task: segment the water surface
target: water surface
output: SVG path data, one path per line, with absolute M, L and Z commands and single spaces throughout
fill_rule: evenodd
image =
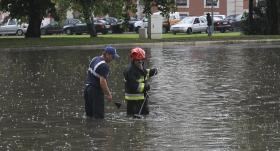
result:
M 279 122 L 280 108 L 279 102 L 280 96 L 280 44 L 275 43 L 267 44 L 240 44 L 209 46 L 158 46 L 147 48 L 147 67 L 159 67 L 159 74 L 150 81 L 152 88 L 150 94 L 150 104 L 151 114 L 144 119 L 134 119 L 126 117 L 125 105 L 118 111 L 111 102 L 106 104 L 106 118 L 102 120 L 86 119 L 84 113 L 83 88 L 89 61 L 92 57 L 101 54 L 101 50 L 86 50 L 24 51 L 0 52 L 0 150 L 149 150 L 262 150 L 280 150 L 280 144 Z M 124 96 L 122 71 L 129 62 L 129 48 L 119 50 L 121 59 L 110 65 L 111 71 L 109 79 L 109 85 L 113 92 L 113 101 L 122 101 Z

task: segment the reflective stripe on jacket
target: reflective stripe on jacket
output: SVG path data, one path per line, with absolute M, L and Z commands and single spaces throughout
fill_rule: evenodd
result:
M 100 76 L 97 72 L 96 74 L 96 70 L 101 64 L 106 63 L 103 59 L 102 61 L 98 62 L 94 67 L 94 68 L 93 70 L 90 66 L 88 70 L 88 71 L 94 75 L 94 76 L 99 78 Z
M 144 100 L 145 97 L 144 92 L 145 82 L 149 77 L 149 69 L 144 69 L 143 71 L 139 69 L 135 66 L 131 64 L 130 64 L 128 68 L 124 71 L 125 87 L 125 100 L 127 101 Z

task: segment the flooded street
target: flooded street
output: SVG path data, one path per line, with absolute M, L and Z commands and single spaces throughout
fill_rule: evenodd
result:
M 125 103 L 119 110 L 111 103 L 106 103 L 105 107 L 106 113 L 104 120 L 86 119 L 84 111 L 83 88 L 89 62 L 92 57 L 101 54 L 102 50 L 84 50 L 80 51 L 68 50 L 40 51 L 0 51 L 0 150 L 189 150 L 202 151 L 207 150 L 211 151 L 228 150 L 259 150 L 280 151 L 280 43 L 259 44 L 241 44 L 202 46 L 156 46 L 149 48 L 145 48 L 148 57 L 147 67 L 159 67 L 159 74 L 150 81 L 151 86 L 150 97 L 150 115 L 143 119 L 135 119 L 126 117 Z M 110 65 L 111 72 L 109 78 L 109 85 L 113 92 L 113 101 L 122 101 L 124 97 L 123 70 L 129 62 L 129 48 L 119 50 L 120 59 Z

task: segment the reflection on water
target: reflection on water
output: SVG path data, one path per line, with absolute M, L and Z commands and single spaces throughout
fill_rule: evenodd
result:
M 125 105 L 118 111 L 111 102 L 106 104 L 106 120 L 95 120 L 85 118 L 84 113 L 83 86 L 89 61 L 93 56 L 101 54 L 101 50 L 89 51 L 71 51 L 67 50 L 28 52 L 1 52 L 0 59 L 0 150 L 25 150 L 29 149 L 40 150 L 280 150 L 280 144 L 279 122 L 280 108 L 279 102 L 280 96 L 280 46 L 276 44 L 235 45 L 203 46 L 179 46 L 155 47 L 147 49 L 148 59 L 148 66 L 155 66 L 159 68 L 160 74 L 151 81 L 152 89 L 150 93 L 150 102 L 151 114 L 144 119 L 134 119 L 126 117 Z M 121 59 L 112 64 L 109 84 L 113 91 L 114 101 L 119 101 L 123 99 L 123 82 L 122 71 L 129 61 L 128 55 L 129 49 L 119 50 Z

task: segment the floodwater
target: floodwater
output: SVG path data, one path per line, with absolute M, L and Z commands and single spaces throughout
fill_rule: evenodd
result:
M 136 119 L 126 117 L 125 104 L 118 111 L 112 103 L 106 103 L 106 118 L 102 120 L 86 119 L 84 112 L 83 90 L 86 73 L 90 59 L 96 55 L 101 54 L 101 50 L 85 50 L 23 51 L 2 51 L 0 57 L 0 150 L 193 150 L 197 151 L 241 150 L 261 151 L 265 150 L 280 151 L 280 102 L 280 43 L 255 44 L 241 44 L 202 46 L 155 46 L 147 49 L 147 67 L 159 67 L 159 75 L 151 79 L 150 104 L 151 114 L 144 119 Z M 109 79 L 109 84 L 113 92 L 113 101 L 122 101 L 124 96 L 122 71 L 129 62 L 129 48 L 119 50 L 121 59 L 111 64 L 111 73 Z

